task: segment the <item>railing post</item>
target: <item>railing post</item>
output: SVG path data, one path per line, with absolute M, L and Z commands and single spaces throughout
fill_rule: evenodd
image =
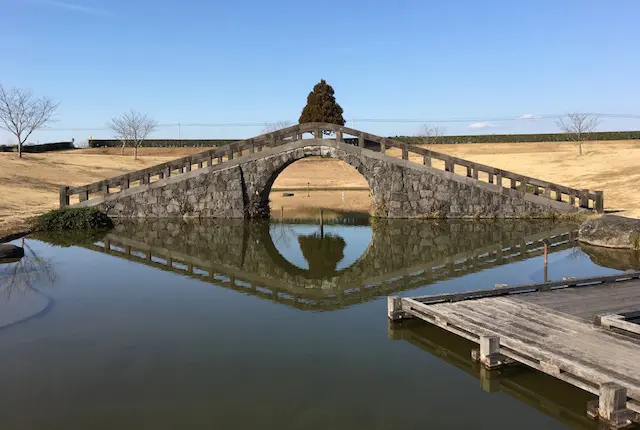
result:
M 579 203 L 580 201 L 580 207 L 583 208 L 588 208 L 589 204 L 589 190 L 587 189 L 582 189 L 581 191 L 580 198 Z
M 67 186 L 60 186 L 59 193 L 60 201 L 59 199 L 60 207 L 64 207 L 69 205 L 69 194 L 68 196 L 69 187 Z
M 123 179 L 121 183 L 121 190 L 123 190 L 128 189 L 130 185 L 130 181 L 128 177 L 124 179 Z
M 555 190 L 556 201 L 561 202 L 562 200 L 562 192 L 561 192 L 557 190 Z
M 527 191 L 527 184 L 523 176 L 522 178 L 521 176 L 520 181 L 519 191 L 521 191 L 524 193 L 528 192 Z
M 513 189 L 517 189 L 516 183 L 516 179 L 512 178 L 508 178 L 510 179 L 510 188 Z
M 445 161 L 445 170 L 449 172 L 454 172 L 455 165 L 453 161 L 454 160 L 449 160 Z
M 365 146 L 364 136 L 361 133 L 358 137 L 358 146 L 362 148 Z
M 551 190 L 549 184 L 547 184 L 544 189 L 544 194 L 543 194 L 545 198 L 550 198 L 550 194 Z
M 277 145 L 276 140 L 276 136 L 274 135 L 271 136 L 271 141 L 270 145 L 271 147 L 275 147 Z
M 403 148 L 402 151 L 402 159 L 404 160 L 408 160 L 408 150 L 405 148 Z
M 251 154 L 255 153 L 255 145 L 252 141 L 250 148 L 249 149 L 249 153 Z
M 492 184 L 493 184 L 494 176 L 492 173 L 488 173 L 488 182 Z
M 474 179 L 478 180 L 479 176 L 479 172 L 477 167 L 473 167 L 472 174 L 473 179 Z
M 209 167 L 213 165 L 213 155 L 211 153 L 208 155 L 207 166 Z
M 171 175 L 171 169 L 170 167 L 166 167 L 165 169 L 164 176 L 165 178 L 169 178 Z
M 88 190 L 84 190 L 86 191 L 81 191 L 79 194 L 79 200 L 80 202 L 88 200 L 89 196 L 89 194 Z
M 320 128 L 319 127 L 316 131 L 316 136 L 315 134 L 316 139 L 322 139 L 323 137 L 323 130 Z
M 202 169 L 203 167 L 203 161 L 200 161 L 196 164 L 198 165 L 198 169 Z
M 341 130 L 337 130 L 339 131 L 336 131 L 336 141 L 339 143 L 343 142 L 343 132 Z
M 233 150 L 229 150 L 231 151 L 228 151 L 228 160 L 233 160 L 234 156 L 233 154 Z
M 103 194 L 105 197 L 109 195 L 109 184 L 105 182 L 103 185 L 102 192 L 103 190 Z
M 466 176 L 468 177 L 472 177 L 472 171 L 471 167 L 466 167 L 466 172 L 467 170 Z
M 569 203 L 571 206 L 575 206 L 575 202 L 576 196 L 574 192 L 570 192 L 569 195 Z
M 380 146 L 380 152 L 383 154 L 387 153 L 386 152 L 386 146 L 383 141 L 382 143 L 381 141 Z
M 499 172 L 496 176 L 496 185 L 497 185 L 502 188 L 502 174 L 500 173 Z
M 186 172 L 190 172 L 192 168 L 191 160 L 188 160 L 185 165 L 185 170 Z
M 423 164 L 426 166 L 431 167 L 431 157 L 427 156 L 428 155 L 423 155 Z
M 596 197 L 594 204 L 594 208 L 597 213 L 603 213 L 604 211 L 604 202 L 603 191 L 595 191 Z

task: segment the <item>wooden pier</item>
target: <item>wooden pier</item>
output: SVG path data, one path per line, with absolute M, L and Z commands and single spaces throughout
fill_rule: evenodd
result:
M 408 298 L 388 297 L 388 317 L 393 321 L 415 317 L 479 344 L 479 348 L 471 355 L 486 367 L 492 369 L 505 365 L 517 363 L 524 364 L 600 397 L 598 403 L 586 405 L 588 415 L 600 419 L 614 430 L 640 421 L 640 326 L 636 323 L 640 314 L 640 271 L 610 276 L 576 279 L 468 292 Z

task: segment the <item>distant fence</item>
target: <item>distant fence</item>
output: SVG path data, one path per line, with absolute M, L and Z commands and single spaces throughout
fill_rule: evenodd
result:
M 74 142 L 53 142 L 51 143 L 42 144 L 34 145 L 23 145 L 22 152 L 27 153 L 40 153 L 54 151 L 68 150 L 75 149 Z M 17 145 L 0 145 L 0 152 L 17 152 L 18 150 Z
M 537 142 L 563 142 L 572 141 L 571 136 L 565 133 L 549 133 L 545 134 L 495 134 L 481 135 L 443 136 L 433 137 L 426 139 L 427 143 L 440 144 L 462 144 L 485 143 L 514 143 Z M 609 131 L 607 132 L 594 132 L 589 134 L 588 140 L 629 140 L 640 139 L 640 131 Z M 424 138 L 417 136 L 397 136 L 392 139 L 415 145 L 426 143 Z

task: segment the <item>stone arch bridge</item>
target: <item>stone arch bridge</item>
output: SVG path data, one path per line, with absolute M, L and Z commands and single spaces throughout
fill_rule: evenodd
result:
M 224 218 L 252 218 L 269 216 L 268 198 L 271 187 L 279 173 L 292 163 L 305 157 L 314 156 L 329 157 L 341 160 L 355 168 L 369 183 L 372 201 L 372 216 L 393 218 L 490 218 L 551 217 L 557 213 L 584 210 L 603 212 L 603 193 L 599 191 L 579 190 L 443 154 L 395 140 L 332 124 L 310 123 L 298 125 L 101 181 L 78 187 L 60 187 L 60 206 L 96 206 L 106 211 L 109 216 L 126 218 L 167 217 Z

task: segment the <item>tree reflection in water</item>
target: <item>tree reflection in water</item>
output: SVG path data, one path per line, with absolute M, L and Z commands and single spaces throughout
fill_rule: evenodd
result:
M 336 272 L 338 263 L 344 258 L 344 249 L 346 244 L 343 238 L 334 234 L 327 234 L 316 233 L 309 235 L 301 235 L 297 238 L 304 257 L 309 265 L 309 274 L 312 276 L 330 276 Z
M 38 291 L 33 288 L 33 284 L 41 285 L 46 283 L 53 284 L 57 281 L 57 276 L 53 268 L 51 261 L 38 255 L 23 239 L 22 246 L 25 250 L 24 256 L 17 261 L 13 261 L 8 264 L 0 265 L 0 296 L 8 301 L 13 294 L 24 294 L 32 290 Z

